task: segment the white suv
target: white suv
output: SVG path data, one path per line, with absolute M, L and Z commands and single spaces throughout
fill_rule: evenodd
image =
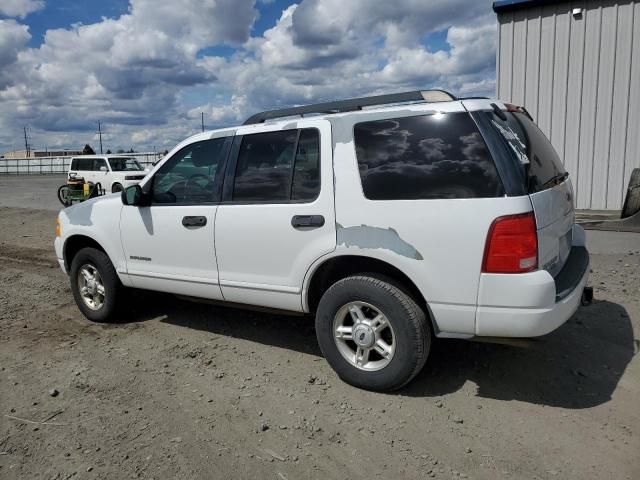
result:
M 95 199 L 64 209 L 59 215 L 55 248 L 62 269 L 68 273 L 76 303 L 84 315 L 94 321 L 116 320 L 123 286 L 315 315 L 317 338 L 324 355 L 339 376 L 350 384 L 373 390 L 394 390 L 406 384 L 420 371 L 427 358 L 433 338 L 528 337 L 544 335 L 562 325 L 578 308 L 590 268 L 583 229 L 575 224 L 571 184 L 555 151 L 524 109 L 488 99 L 457 99 L 443 91 L 421 91 L 327 103 L 256 114 L 240 126 L 198 134 L 177 145 L 140 184 L 126 189 L 121 195 Z
M 78 177 L 82 177 L 85 181 L 90 182 L 98 186 L 100 190 L 109 191 L 113 193 L 118 192 L 129 186 L 139 183 L 145 176 L 147 172 L 135 159 L 121 155 L 86 155 L 72 158 L 68 172 L 68 178 Z

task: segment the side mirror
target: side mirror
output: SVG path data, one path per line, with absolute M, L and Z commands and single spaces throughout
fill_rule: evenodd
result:
M 149 204 L 148 199 L 146 194 L 142 190 L 141 186 L 137 184 L 128 187 L 122 191 L 121 196 L 122 202 L 124 205 L 137 206 L 145 206 Z
M 103 165 L 103 166 L 100 167 L 100 171 L 103 172 L 104 172 L 108 171 L 107 167 Z

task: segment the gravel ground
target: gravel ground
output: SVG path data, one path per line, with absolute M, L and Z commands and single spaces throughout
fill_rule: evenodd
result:
M 601 246 L 592 257 L 594 305 L 581 308 L 565 326 L 523 348 L 452 340 L 436 341 L 426 367 L 408 387 L 390 396 L 362 391 L 342 383 L 323 360 L 316 343 L 312 318 L 265 314 L 192 303 L 161 294 L 135 292 L 120 325 L 102 325 L 89 322 L 76 310 L 66 277 L 59 269 L 51 246 L 56 213 L 50 211 L 0 206 L 0 479 L 47 478 L 192 478 L 335 479 L 358 478 L 593 479 L 640 479 L 640 363 L 637 355 L 640 333 L 640 236 L 610 237 L 617 247 L 609 252 Z

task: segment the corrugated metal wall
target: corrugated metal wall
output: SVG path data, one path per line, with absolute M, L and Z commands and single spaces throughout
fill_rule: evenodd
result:
M 580 2 L 564 2 L 498 14 L 499 32 L 497 71 L 497 91 L 499 99 L 525 106 L 557 150 L 571 176 L 576 192 L 577 209 L 621 209 L 632 169 L 640 166 L 640 3 L 633 1 L 606 1 L 589 0 Z M 572 8 L 584 8 L 582 16 L 572 16 Z

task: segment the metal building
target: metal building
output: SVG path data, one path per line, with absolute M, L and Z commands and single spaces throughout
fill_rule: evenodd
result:
M 498 16 L 497 98 L 525 106 L 557 150 L 571 176 L 576 193 L 576 207 L 583 209 L 621 209 L 632 169 L 640 166 L 640 2 L 636 0 L 591 0 L 564 2 L 536 0 L 503 0 L 494 2 L 493 7 Z

